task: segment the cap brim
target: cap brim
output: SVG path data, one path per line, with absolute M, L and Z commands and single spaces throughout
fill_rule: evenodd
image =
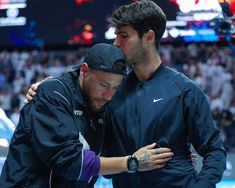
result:
M 72 68 L 73 71 L 76 71 L 80 69 L 81 64 L 76 64 L 78 65 L 74 65 Z

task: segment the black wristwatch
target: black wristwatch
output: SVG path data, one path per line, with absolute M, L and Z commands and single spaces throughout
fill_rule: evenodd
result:
M 133 173 L 137 171 L 139 166 L 139 165 L 138 161 L 136 157 L 131 155 L 131 156 L 128 157 L 127 161 L 127 165 L 128 171 L 129 173 Z

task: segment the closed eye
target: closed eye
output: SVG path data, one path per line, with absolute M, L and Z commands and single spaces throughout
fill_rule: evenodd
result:
M 123 38 L 127 38 L 128 36 L 128 34 L 123 32 L 116 32 L 118 33 L 114 33 L 118 36 L 116 37 Z
M 104 83 L 100 83 L 101 86 L 105 88 L 108 88 L 109 86 L 109 84 Z

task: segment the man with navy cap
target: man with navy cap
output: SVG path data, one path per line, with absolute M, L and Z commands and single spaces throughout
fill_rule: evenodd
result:
M 25 105 L 21 111 L 20 120 L 12 139 L 6 161 L 4 165 L 0 180 L 0 184 L 2 188 L 21 188 L 25 187 L 30 188 L 60 188 L 93 187 L 93 177 L 102 174 L 110 174 L 124 172 L 129 170 L 127 163 L 129 156 L 108 158 L 100 157 L 99 155 L 102 148 L 105 131 L 105 124 L 101 114 L 105 105 L 109 102 L 122 81 L 127 72 L 126 59 L 123 53 L 119 48 L 112 45 L 102 43 L 94 46 L 88 51 L 81 65 L 75 67 L 75 70 L 62 77 L 50 79 L 44 82 L 39 86 L 37 94 L 32 102 Z M 173 155 L 168 148 L 160 148 L 162 154 L 157 154 L 154 143 L 140 149 L 133 154 L 138 161 L 138 171 L 145 171 L 163 167 L 166 163 Z

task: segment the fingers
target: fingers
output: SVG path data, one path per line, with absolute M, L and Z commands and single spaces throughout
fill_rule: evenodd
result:
M 31 102 L 32 101 L 34 96 L 36 95 L 36 90 L 37 92 L 38 86 L 39 86 L 41 82 L 37 82 L 37 83 L 31 85 L 31 86 L 28 90 L 26 96 L 25 100 L 24 98 L 24 103 L 26 104 Z
M 32 85 L 30 89 L 29 89 L 27 94 L 30 96 L 32 96 L 32 97 L 36 95 L 37 86 L 36 85 Z
M 43 82 L 37 82 L 34 84 L 32 84 L 30 90 L 31 88 L 33 92 L 36 92 L 38 88 L 38 86 Z M 42 81 L 44 81 L 45 80 L 49 78 L 47 78 Z
M 138 171 L 146 171 L 156 169 L 162 168 L 162 167 L 166 166 L 168 161 L 172 159 L 172 154 L 168 153 L 163 153 L 165 154 L 160 154 L 161 157 L 160 157 L 157 155 L 150 155 L 152 156 L 147 159 L 149 160 L 140 160 L 139 162 L 139 166 Z
M 172 159 L 173 155 L 173 153 L 171 152 L 165 152 L 169 150 L 168 148 L 164 148 L 163 150 L 161 147 L 161 149 L 163 152 L 164 153 L 156 154 L 156 149 L 146 150 L 141 150 L 144 152 L 136 152 L 136 156 L 139 162 L 139 169 L 137 170 L 141 171 L 152 170 L 152 169 L 161 168 L 166 165 L 167 162 Z
M 144 171 L 156 169 L 164 167 L 169 160 L 171 160 L 174 154 L 171 151 L 171 149 L 162 147 L 158 148 L 156 148 L 157 143 L 152 143 L 154 144 L 151 144 L 141 148 L 134 153 L 133 155 L 137 157 L 139 163 L 139 167 L 138 170 L 140 171 Z
M 153 150 L 151 153 L 151 157 L 155 165 L 156 163 L 157 165 L 162 163 L 166 163 L 167 161 L 171 160 L 174 155 L 173 151 L 172 153 L 171 150 L 168 148 L 156 148 L 153 153 Z
M 197 162 L 197 156 L 195 154 L 191 154 L 191 160 L 193 165 L 195 166 Z
M 33 89 L 30 88 L 27 93 L 26 96 L 25 100 L 24 98 L 24 103 L 26 104 L 31 102 L 33 99 L 33 98 L 36 94 L 37 93 L 31 90 Z
M 160 148 L 156 148 L 155 152 L 156 150 L 156 154 L 160 154 L 161 153 Z
M 154 155 L 151 157 L 152 161 L 154 164 L 158 164 L 165 163 L 172 159 L 172 157 L 175 155 L 171 152 L 166 152 L 168 153 L 157 154 L 159 155 Z
M 154 149 L 156 145 L 156 143 L 153 143 L 144 147 L 142 148 L 147 149 Z
M 153 144 L 148 145 L 144 147 L 137 151 L 137 152 L 140 151 L 144 152 L 147 151 L 151 153 L 152 154 L 156 154 L 154 155 L 158 154 L 157 155 L 164 153 L 168 153 L 172 151 L 170 150 L 172 149 L 163 147 L 157 148 L 155 148 L 156 144 L 157 143 L 153 143 Z
M 34 98 L 27 93 L 26 95 L 26 99 L 25 97 L 24 102 L 25 104 L 30 103 L 33 99 Z
M 168 153 L 157 154 L 159 155 L 154 155 L 152 156 L 152 160 L 156 162 L 157 163 L 161 163 L 166 162 L 170 160 L 171 160 L 174 155 L 172 152 L 166 152 Z
M 151 149 L 152 153 L 155 154 L 157 154 L 158 156 L 158 154 L 171 152 L 171 149 L 167 148 L 156 148 L 152 149 L 151 148 L 148 149 Z
M 196 160 L 197 158 L 198 157 L 194 154 L 191 154 L 191 158 L 192 160 Z

